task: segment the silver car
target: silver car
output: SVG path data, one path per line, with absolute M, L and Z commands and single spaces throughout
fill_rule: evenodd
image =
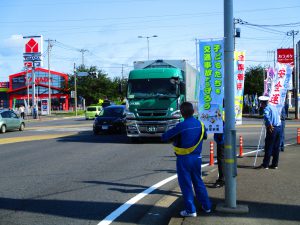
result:
M 10 110 L 0 110 L 0 133 L 4 133 L 8 130 L 14 130 L 18 129 L 19 131 L 23 131 L 25 128 L 25 124 L 24 120 L 17 115 L 17 114 Z

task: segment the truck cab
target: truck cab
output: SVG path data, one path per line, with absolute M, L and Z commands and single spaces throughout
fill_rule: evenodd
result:
M 180 107 L 181 103 L 187 100 L 187 93 L 196 89 L 191 87 L 191 90 L 186 90 L 186 62 L 181 60 L 166 61 L 162 60 L 157 60 L 155 61 L 137 62 L 133 65 L 135 69 L 130 72 L 128 77 L 127 100 L 128 112 L 126 118 L 126 128 L 128 137 L 159 137 L 167 130 L 175 126 L 181 119 Z M 193 87 L 196 85 L 194 82 Z

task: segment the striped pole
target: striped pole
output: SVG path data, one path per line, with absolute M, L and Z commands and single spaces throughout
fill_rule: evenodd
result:
M 210 158 L 209 165 L 212 166 L 214 165 L 214 142 L 211 141 L 210 144 Z
M 239 147 L 239 157 L 242 158 L 243 156 L 243 138 L 241 135 L 239 138 L 240 149 Z

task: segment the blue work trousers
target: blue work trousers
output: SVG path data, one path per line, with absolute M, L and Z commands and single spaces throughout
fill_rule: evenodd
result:
M 267 130 L 265 141 L 265 153 L 262 166 L 263 165 L 265 167 L 269 167 L 269 165 L 271 157 L 272 155 L 272 166 L 278 166 L 279 155 L 280 147 L 280 140 L 281 130 L 281 126 L 276 126 L 278 127 L 274 127 L 274 129 L 272 133 L 271 132 Z
M 285 136 L 285 120 L 281 120 L 281 126 L 280 141 L 280 150 L 283 151 L 284 151 Z
M 202 161 L 200 157 L 196 155 L 190 154 L 191 155 L 179 156 L 177 157 L 177 161 L 176 163 L 178 178 L 179 185 L 181 189 L 184 200 L 185 205 L 185 209 L 188 213 L 192 213 L 196 212 L 196 208 L 194 202 L 194 193 L 195 192 L 197 200 L 201 203 L 202 207 L 206 210 L 211 208 L 211 203 L 208 197 L 208 194 L 204 183 L 201 176 L 201 167 Z M 194 192 L 193 191 L 194 186 Z

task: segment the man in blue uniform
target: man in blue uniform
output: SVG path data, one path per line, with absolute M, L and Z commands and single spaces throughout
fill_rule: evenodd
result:
M 197 200 L 201 203 L 204 212 L 209 213 L 211 210 L 211 205 L 206 188 L 201 177 L 201 167 L 202 161 L 201 156 L 203 139 L 207 138 L 205 127 L 203 123 L 193 117 L 194 110 L 192 104 L 188 102 L 183 102 L 180 107 L 180 111 L 185 121 L 179 123 L 173 128 L 169 130 L 162 135 L 162 140 L 164 141 L 173 140 L 174 150 L 177 157 L 176 166 L 178 177 L 179 186 L 180 186 L 184 200 L 185 206 L 185 210 L 180 212 L 181 216 L 186 217 L 197 217 L 196 208 L 194 202 L 194 192 L 195 192 Z M 193 193 L 193 186 L 195 188 Z
M 284 151 L 285 135 L 285 121 L 287 117 L 287 113 L 288 112 L 285 110 L 289 108 L 285 107 L 289 105 L 285 103 L 284 107 L 282 108 L 281 115 L 281 128 L 280 143 L 280 151 L 284 152 L 282 151 Z
M 268 168 L 276 169 L 278 168 L 280 141 L 281 127 L 281 123 L 280 116 L 277 109 L 275 107 L 268 104 L 269 97 L 265 96 L 260 96 L 259 99 L 261 102 L 261 107 L 263 108 L 264 116 L 264 120 L 266 128 L 265 147 L 265 153 L 262 165 L 258 168 L 270 169 Z M 271 157 L 272 155 L 272 163 L 270 167 L 269 165 Z

